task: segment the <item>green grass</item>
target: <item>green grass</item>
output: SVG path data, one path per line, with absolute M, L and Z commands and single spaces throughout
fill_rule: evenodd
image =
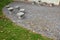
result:
M 11 0 L 0 0 L 0 17 L 2 14 L 2 8 L 9 3 L 13 1 Z
M 2 12 L 2 8 L 9 3 L 13 1 L 11 0 L 2 0 L 4 1 L 0 0 L 0 40 L 52 40 L 52 39 L 45 37 L 39 34 L 34 33 L 29 30 L 26 29 L 16 25 L 17 24 L 12 23 L 12 21 L 5 17 Z

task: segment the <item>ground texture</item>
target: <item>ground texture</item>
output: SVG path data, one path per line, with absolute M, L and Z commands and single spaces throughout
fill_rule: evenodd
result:
M 6 17 L 2 12 L 2 8 L 6 5 L 12 2 L 12 0 L 0 0 L 0 40 L 53 40 L 49 38 L 48 38 L 45 36 L 43 36 L 39 34 L 37 34 L 33 32 L 22 27 L 17 25 L 7 18 Z
M 12 12 L 12 14 L 9 14 L 7 8 L 5 6 L 3 9 L 4 14 L 14 22 L 17 24 L 22 26 L 23 27 L 33 31 L 34 32 L 38 32 L 36 33 L 42 34 L 48 37 L 52 38 L 56 38 L 56 40 L 60 40 L 60 7 L 49 7 L 37 5 L 33 5 L 29 3 L 18 2 L 14 2 L 10 4 L 9 5 L 13 7 L 14 7 L 18 5 L 22 8 L 24 8 L 26 13 L 25 14 L 25 18 L 23 19 L 16 18 L 18 17 L 16 15 L 18 11 L 17 9 Z

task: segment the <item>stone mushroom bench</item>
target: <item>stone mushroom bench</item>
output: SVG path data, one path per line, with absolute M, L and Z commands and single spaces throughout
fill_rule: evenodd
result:
M 23 18 L 25 13 L 25 9 L 20 9 L 18 13 L 17 14 L 17 15 L 19 19 Z
M 14 9 L 13 7 L 9 7 L 8 9 L 9 13 L 10 15 Z
M 17 12 L 17 16 L 19 19 L 23 18 L 25 13 L 21 12 L 19 12 L 18 14 Z
M 9 8 L 10 6 L 11 5 L 7 5 L 6 8 Z
M 15 6 L 15 10 L 16 9 L 20 10 L 20 7 L 19 6 Z
M 23 12 L 24 14 L 25 10 L 26 9 L 20 9 L 19 12 Z
M 10 11 L 11 11 L 15 8 L 11 7 L 7 9 L 9 10 Z

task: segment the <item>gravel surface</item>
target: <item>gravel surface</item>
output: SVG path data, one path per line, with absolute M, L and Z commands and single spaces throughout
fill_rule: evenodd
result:
M 41 34 L 48 37 L 53 38 L 57 40 L 60 40 L 60 7 L 49 7 L 45 6 L 35 5 L 28 3 L 18 2 L 15 2 L 8 4 L 12 7 L 14 7 L 18 5 L 19 6 L 21 7 L 19 8 L 24 8 L 26 13 L 25 14 L 25 18 L 21 19 L 18 18 L 16 14 L 17 14 L 18 10 L 17 9 L 13 9 L 15 10 L 11 13 L 13 14 L 9 14 L 9 12 L 5 6 L 3 9 L 3 11 L 6 16 L 10 19 L 17 24 L 22 26 L 23 27 L 33 31 L 34 32 Z

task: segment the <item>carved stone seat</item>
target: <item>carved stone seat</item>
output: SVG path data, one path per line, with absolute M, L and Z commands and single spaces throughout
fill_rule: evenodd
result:
M 25 13 L 25 9 L 20 9 L 19 12 L 21 12 Z
M 20 7 L 19 6 L 15 6 L 16 9 L 20 10 Z
M 13 11 L 14 8 L 13 7 L 9 7 L 8 9 L 9 11 Z
M 17 17 L 20 19 L 24 17 L 24 13 L 23 12 L 19 12 L 18 14 L 17 12 Z

